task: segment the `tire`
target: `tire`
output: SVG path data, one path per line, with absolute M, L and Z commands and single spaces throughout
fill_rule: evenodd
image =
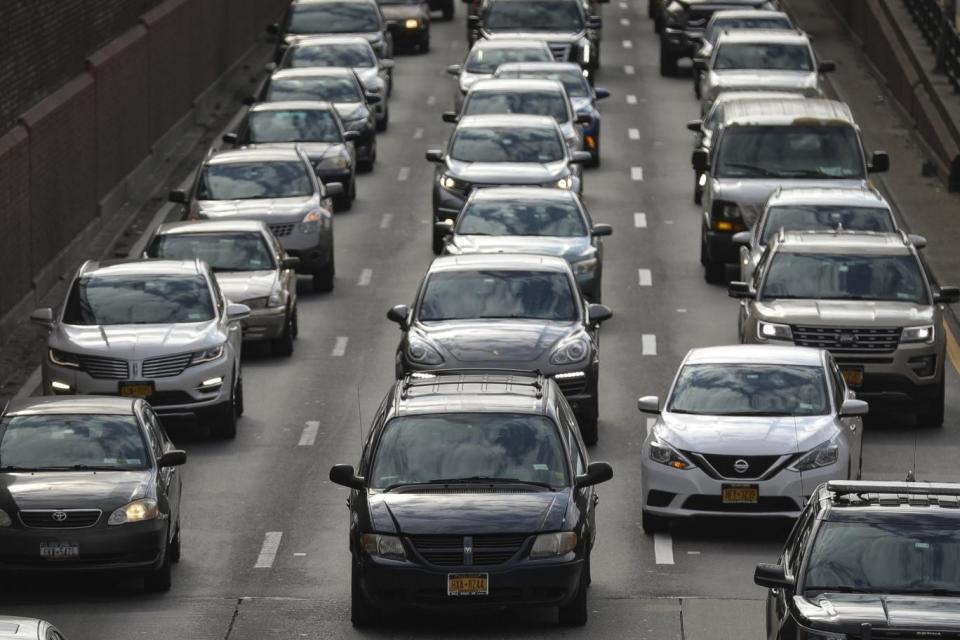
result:
M 647 12 L 648 18 L 652 19 L 656 17 L 655 4 L 656 0 L 648 0 L 647 5 Z
M 334 258 L 332 252 L 328 263 L 313 274 L 312 286 L 315 292 L 329 292 L 333 290 L 335 285 L 335 271 Z
M 353 176 L 350 183 L 349 188 L 350 198 L 353 202 L 356 198 L 356 180 L 355 176 Z
M 376 624 L 380 621 L 380 613 L 379 609 L 372 605 L 363 593 L 361 586 L 360 588 L 359 571 L 355 562 L 353 562 L 351 572 L 351 622 L 354 627 L 359 628 L 365 628 L 370 627 Z
M 428 29 L 426 33 L 419 43 L 419 48 L 420 52 L 425 54 L 429 52 L 431 47 L 430 33 Z
M 590 168 L 597 168 L 601 166 L 600 152 L 599 147 L 593 152 L 591 159 L 586 166 Z
M 589 583 L 590 567 L 590 556 L 588 551 L 582 570 L 577 593 L 571 601 L 565 605 L 560 607 L 558 611 L 558 620 L 560 625 L 566 627 L 577 627 L 584 626 L 588 619 L 587 596 Z
M 236 390 L 235 388 L 229 401 L 218 407 L 214 414 L 211 429 L 212 435 L 219 439 L 235 439 L 237 431 L 237 421 L 238 417 L 236 405 Z
M 434 255 L 439 255 L 443 252 L 444 244 L 444 238 L 445 236 L 441 233 L 434 229 L 432 233 L 432 242 L 431 247 Z
M 660 75 L 666 77 L 674 77 L 677 73 L 677 58 L 669 52 L 668 48 L 661 42 L 660 53 Z
M 294 337 L 293 330 L 294 316 L 295 310 L 289 309 L 285 321 L 283 333 L 281 337 L 271 341 L 271 347 L 274 354 L 281 356 L 288 357 L 292 355 L 294 348 Z
M 144 587 L 145 591 L 153 593 L 161 593 L 170 591 L 172 580 L 172 562 L 170 545 L 165 549 L 163 564 L 158 568 L 144 575 Z
M 337 211 L 348 211 L 352 208 L 353 198 L 349 192 L 333 198 L 334 210 Z
M 242 372 L 238 373 L 239 378 L 235 394 L 235 409 L 237 417 L 243 416 L 244 410 L 244 389 L 243 385 Z
M 726 264 L 722 262 L 710 261 L 708 260 L 704 266 L 704 277 L 706 282 L 710 284 L 722 284 L 726 278 Z
M 181 526 L 178 520 L 177 524 L 176 533 L 174 538 L 170 545 L 168 552 L 171 563 L 178 563 L 181 558 Z
M 669 529 L 669 520 L 663 517 L 652 514 L 646 511 L 642 511 L 642 527 L 645 534 L 650 535 L 657 533 L 664 532 Z
M 376 132 L 383 132 L 388 129 L 389 121 L 389 108 L 385 108 L 384 113 L 382 118 L 377 118 L 376 123 Z
M 918 426 L 939 428 L 943 425 L 945 414 L 945 377 L 942 370 L 940 374 L 941 379 L 936 394 L 929 404 L 926 406 L 926 410 L 921 410 L 917 415 L 917 420 Z
M 442 8 L 442 19 L 445 21 L 449 21 L 453 19 L 455 14 L 455 7 L 454 0 L 447 0 L 444 4 Z

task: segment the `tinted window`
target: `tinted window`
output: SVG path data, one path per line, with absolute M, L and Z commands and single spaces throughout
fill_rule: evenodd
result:
M 535 91 L 527 91 L 523 92 L 515 91 L 504 92 L 486 91 L 476 91 L 470 93 L 462 111 L 462 115 L 497 114 L 521 114 L 550 116 L 560 123 L 567 122 L 570 118 L 567 109 L 566 97 L 559 92 Z
M 556 80 L 562 83 L 569 97 L 587 97 L 591 96 L 590 88 L 582 74 L 578 69 L 567 69 L 561 70 L 539 69 L 523 70 L 509 69 L 504 72 L 498 71 L 494 76 L 508 78 L 523 78 Z
M 588 234 L 581 211 L 574 202 L 511 199 L 505 200 L 475 202 L 469 205 L 459 216 L 456 233 L 465 235 L 530 236 L 582 237 Z
M 923 274 L 916 258 L 912 255 L 886 256 L 802 254 L 779 252 L 771 260 L 761 294 L 762 298 L 790 298 L 828 300 L 872 300 L 909 302 L 927 305 L 928 299 Z
M 492 74 L 500 64 L 511 62 L 544 62 L 553 60 L 551 53 L 543 48 L 535 48 L 525 47 L 513 49 L 504 48 L 478 47 L 473 49 L 465 65 L 466 70 L 472 73 Z
M 287 32 L 293 34 L 342 33 L 380 31 L 379 12 L 375 6 L 362 3 L 324 3 L 311 4 L 292 4 Z
M 161 235 L 155 238 L 148 251 L 149 256 L 155 258 L 180 259 L 199 259 L 207 262 L 215 272 L 220 271 L 234 272 L 241 271 L 271 270 L 275 268 L 275 263 L 265 239 L 260 233 L 189 233 Z
M 809 72 L 813 70 L 813 64 L 808 47 L 804 45 L 771 44 L 763 43 L 728 43 L 719 45 L 713 64 L 714 70 L 747 69 L 798 71 Z
M 735 416 L 795 416 L 822 415 L 828 413 L 830 406 L 825 375 L 822 367 L 780 365 L 690 364 L 683 367 L 678 376 L 669 404 L 669 411 L 676 413 Z
M 556 426 L 547 417 L 521 414 L 483 413 L 439 414 L 395 418 L 386 425 L 380 439 L 373 463 L 370 484 L 371 488 L 385 488 L 392 485 L 472 478 L 511 479 L 548 484 L 559 487 L 567 485 L 567 470 L 561 441 Z
M 710 27 L 705 34 L 705 39 L 711 43 L 715 43 L 717 38 L 724 30 L 741 29 L 791 29 L 792 25 L 790 21 L 786 16 L 780 17 L 769 16 L 765 17 L 748 17 L 744 16 L 735 18 L 719 18 L 713 21 Z
M 161 324 L 207 322 L 215 318 L 213 304 L 207 282 L 203 276 L 182 276 L 147 275 L 136 277 L 84 277 L 76 281 L 67 299 L 63 319 L 65 324 L 80 325 Z
M 289 67 L 349 67 L 354 68 L 371 67 L 375 66 L 375 55 L 371 47 L 365 44 L 336 44 L 294 46 L 284 66 Z
M 253 143 L 318 142 L 341 142 L 342 137 L 334 114 L 329 111 L 313 110 L 292 110 L 288 111 L 258 111 L 248 114 L 248 123 L 247 142 Z
M 830 205 L 792 205 L 771 207 L 768 213 L 761 243 L 766 244 L 782 229 L 786 231 L 795 230 L 805 231 L 830 230 L 889 232 L 895 231 L 892 216 L 888 209 L 877 207 L 854 207 Z
M 196 195 L 198 200 L 221 200 L 305 197 L 313 194 L 313 185 L 303 162 L 296 162 L 269 162 L 216 164 L 206 166 L 201 176 Z
M 584 29 L 583 17 L 576 2 L 558 2 L 554 0 L 513 0 L 505 2 L 491 2 L 484 18 L 484 26 L 492 30 L 505 31 L 577 31 Z
M 270 102 L 301 100 L 314 100 L 335 103 L 354 103 L 362 101 L 361 91 L 354 78 L 344 77 L 309 77 L 307 78 L 274 78 L 270 82 L 265 101 Z
M 120 470 L 147 468 L 149 458 L 138 421 L 134 416 L 93 415 L 80 414 L 76 415 L 36 415 L 7 417 L 0 424 L 0 468 L 46 469 L 57 468 L 70 468 L 78 465 Z
M 716 176 L 726 178 L 836 178 L 841 179 L 860 178 L 864 177 L 864 164 L 856 130 L 848 126 L 738 126 L 726 128 L 716 165 Z
M 498 318 L 537 319 L 560 321 L 573 321 L 577 319 L 575 298 L 566 274 L 560 273 L 511 270 L 507 271 L 463 271 L 434 273 L 428 280 L 419 311 L 419 319 L 423 322 L 461 319 Z
M 470 127 L 457 129 L 450 147 L 450 155 L 453 159 L 466 162 L 525 162 L 540 163 L 561 161 L 565 159 L 564 145 L 557 131 L 545 128 L 497 127 Z

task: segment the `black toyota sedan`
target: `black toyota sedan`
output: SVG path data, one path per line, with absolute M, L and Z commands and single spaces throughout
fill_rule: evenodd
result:
M 444 609 L 515 606 L 557 606 L 561 625 L 578 626 L 587 623 L 587 588 L 590 583 L 590 558 L 596 539 L 596 485 L 613 477 L 609 463 L 589 461 L 572 412 L 555 381 L 534 373 L 466 370 L 409 375 L 394 384 L 375 417 L 357 471 L 350 465 L 335 465 L 330 472 L 330 480 L 349 488 L 352 621 L 356 627 L 376 623 L 385 609 L 404 606 Z
M 147 591 L 167 591 L 171 584 L 171 564 L 180 559 L 180 503 L 182 483 L 178 467 L 186 462 L 186 452 L 175 449 L 151 407 L 143 399 L 92 396 L 36 397 L 11 403 L 0 416 L 0 571 L 117 570 L 142 574 Z

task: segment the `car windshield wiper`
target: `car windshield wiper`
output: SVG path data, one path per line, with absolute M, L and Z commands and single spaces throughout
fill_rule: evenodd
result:
M 449 478 L 437 479 L 421 482 L 399 482 L 387 486 L 384 490 L 389 491 L 396 488 L 411 486 L 421 486 L 455 484 L 473 484 L 477 483 L 488 484 L 496 483 L 513 484 L 521 484 L 535 486 L 544 488 L 555 491 L 556 487 L 548 483 L 524 480 L 515 478 L 506 478 L 487 476 L 470 476 L 472 477 Z
M 33 467 L 25 467 L 13 465 L 4 465 L 0 467 L 0 472 L 24 472 L 41 471 L 45 469 Z
M 127 469 L 115 466 L 97 465 L 74 464 L 76 465 L 68 465 L 48 466 L 33 468 L 29 469 L 32 471 L 122 471 Z
M 927 589 L 907 590 L 892 589 L 887 591 L 892 594 L 897 595 L 923 595 L 946 596 L 955 596 L 960 595 L 960 589 L 938 588 L 931 588 Z
M 814 592 L 819 593 L 828 592 L 851 593 L 878 593 L 882 590 L 867 588 L 836 585 L 829 586 L 824 586 L 804 587 L 804 592 Z
M 723 169 L 740 169 L 757 173 L 760 175 L 767 177 L 779 177 L 777 173 L 771 171 L 761 166 L 745 163 L 723 163 Z

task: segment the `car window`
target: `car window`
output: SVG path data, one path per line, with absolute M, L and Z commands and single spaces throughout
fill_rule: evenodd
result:
M 147 276 L 110 276 L 82 277 L 76 280 L 67 298 L 63 319 L 64 324 L 79 325 L 161 324 L 207 322 L 215 318 L 213 302 L 208 282 L 202 275 L 189 276 L 151 275 Z
M 462 111 L 462 115 L 497 114 L 522 114 L 551 116 L 559 123 L 565 123 L 571 119 L 567 107 L 566 97 L 561 93 L 554 91 L 473 91 L 468 95 Z
M 766 244 L 782 229 L 786 231 L 797 230 L 801 231 L 834 230 L 882 232 L 894 232 L 896 228 L 890 211 L 882 207 L 868 207 L 833 205 L 777 205 L 768 210 L 761 243 Z
M 443 271 L 431 274 L 426 284 L 419 308 L 419 321 L 426 322 L 484 318 L 491 319 L 530 319 L 574 322 L 577 318 L 576 298 L 566 273 L 513 270 L 485 270 L 481 271 Z
M 524 32 L 529 31 L 558 31 L 562 32 L 579 31 L 584 28 L 583 15 L 575 2 L 559 2 L 555 0 L 511 0 L 507 2 L 491 2 L 483 16 L 483 26 L 491 30 Z
M 719 43 L 713 64 L 713 69 L 718 70 L 748 69 L 755 70 L 765 70 L 798 71 L 809 72 L 813 71 L 813 63 L 809 48 L 805 45 L 799 45 L 768 43 Z
M 865 172 L 862 152 L 857 132 L 853 127 L 836 125 L 822 126 L 790 125 L 786 126 L 744 126 L 726 127 L 715 164 L 715 175 L 722 178 L 843 179 L 862 178 Z
M 837 408 L 838 412 L 848 395 L 848 388 L 840 370 L 836 362 L 831 355 L 829 357 L 829 364 L 832 377 Z
M 808 505 L 792 532 L 786 548 L 789 550 L 787 561 L 787 567 L 791 575 L 796 578 L 799 574 L 808 540 L 813 526 L 814 516 L 814 512 L 813 505 Z
M 472 73 L 491 74 L 502 64 L 512 62 L 552 62 L 553 58 L 549 50 L 539 47 L 519 47 L 515 48 L 497 47 L 476 47 L 471 52 L 465 64 L 465 70 Z
M 338 3 L 332 2 L 322 3 L 296 3 L 291 6 L 286 31 L 291 34 L 350 33 L 380 31 L 380 18 L 378 8 L 373 4 L 349 2 Z
M 214 272 L 235 272 L 272 270 L 276 268 L 271 249 L 260 232 L 238 233 L 214 233 L 175 233 L 156 236 L 146 252 L 150 258 L 183 259 L 199 259 L 208 263 Z
M 246 142 L 254 144 L 263 143 L 308 142 L 342 142 L 341 132 L 333 112 L 314 109 L 312 110 L 268 110 L 251 112 L 248 116 L 246 136 Z
M 776 16 L 754 17 L 743 16 L 734 18 L 718 18 L 712 21 L 710 26 L 706 31 L 704 39 L 712 44 L 714 44 L 721 33 L 726 30 L 743 29 L 792 29 L 791 21 L 785 16 L 780 17 Z
M 232 200 L 307 197 L 314 193 L 313 184 L 303 162 L 297 161 L 274 161 L 270 162 L 244 162 L 207 165 L 202 172 L 197 190 L 197 200 Z
M 574 415 L 568 404 L 564 398 L 560 397 L 558 404 L 558 414 L 565 430 L 568 443 L 568 450 L 574 465 L 574 474 L 581 475 L 586 472 L 587 465 L 586 458 L 580 438 L 578 436 L 579 432 L 579 428 Z
M 450 157 L 463 162 L 526 163 L 546 163 L 562 161 L 565 157 L 564 144 L 558 132 L 553 129 L 542 127 L 463 127 L 456 131 L 450 146 Z
M 322 44 L 300 45 L 292 47 L 284 65 L 289 68 L 312 67 L 337 67 L 366 68 L 375 66 L 376 62 L 375 55 L 371 47 L 365 44 L 350 44 Z
M 0 469 L 19 469 L 40 470 L 91 467 L 113 470 L 134 470 L 147 468 L 149 458 L 139 422 L 134 415 L 45 414 L 37 415 L 7 416 L 0 423 Z
M 357 103 L 363 101 L 361 90 L 354 78 L 348 77 L 326 76 L 315 76 L 299 78 L 275 78 L 270 81 L 265 97 L 265 102 L 272 102 L 306 100 L 323 101 L 333 103 Z
M 466 207 L 459 217 L 455 233 L 465 235 L 578 237 L 585 237 L 588 233 L 583 216 L 578 206 L 572 201 L 561 201 L 525 200 L 518 198 L 500 200 L 473 202 Z
M 146 438 L 156 460 L 162 456 L 164 451 L 164 441 L 157 430 L 157 425 L 155 416 L 149 411 L 144 411 L 145 432 Z
M 570 98 L 591 97 L 591 88 L 579 69 L 535 69 L 515 68 L 511 65 L 504 65 L 498 68 L 494 76 L 498 78 L 522 78 L 555 80 L 561 82 Z

